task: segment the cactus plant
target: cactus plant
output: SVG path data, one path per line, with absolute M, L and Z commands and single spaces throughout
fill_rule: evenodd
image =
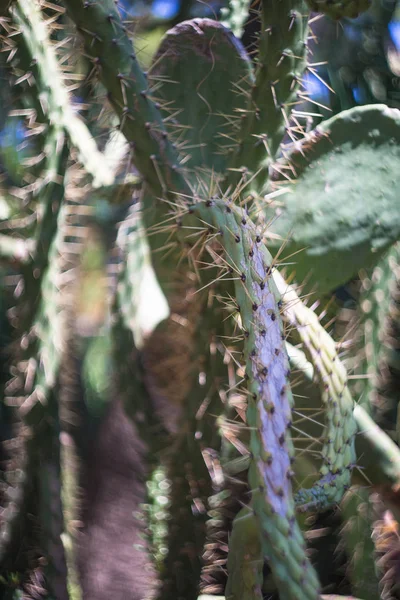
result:
M 35 144 L 0 165 L 8 174 L 1 182 L 0 253 L 1 321 L 14 327 L 13 344 L 0 338 L 4 461 L 0 523 L 0 572 L 5 591 L 34 596 L 34 584 L 50 598 L 181 598 L 195 600 L 201 592 L 255 600 L 275 591 L 282 600 L 337 598 L 337 585 L 323 596 L 316 562 L 307 550 L 308 523 L 304 513 L 334 510 L 361 471 L 373 487 L 362 491 L 369 506 L 373 488 L 397 518 L 400 451 L 396 442 L 350 392 L 346 362 L 341 360 L 336 342 L 295 290 L 311 281 L 321 298 L 376 263 L 400 236 L 400 213 L 396 196 L 400 111 L 379 104 L 343 111 L 307 133 L 297 103 L 303 99 L 310 13 L 304 0 L 260 0 L 261 28 L 256 59 L 252 62 L 239 38 L 247 18 L 258 7 L 233 0 L 219 22 L 208 18 L 179 23 L 164 36 L 148 73 L 143 72 L 132 41 L 136 32 L 122 19 L 123 11 L 113 0 L 64 0 L 63 5 L 40 0 L 16 0 L 0 10 L 7 75 L 25 94 L 12 97 L 16 107 L 7 118 L 25 118 Z M 85 284 L 80 262 L 90 219 L 103 233 L 109 282 L 92 295 L 91 312 L 95 313 L 98 291 L 103 324 L 101 361 L 78 324 L 90 321 L 74 298 Z M 64 79 L 87 70 L 86 102 L 96 114 L 96 94 L 103 88 L 107 95 L 95 126 L 79 115 Z M 295 446 L 299 435 L 321 444 L 319 473 L 308 487 L 296 479 L 308 464 Z M 308 379 L 320 404 L 299 420 L 295 394 L 296 370 L 290 373 L 287 349 L 302 383 Z M 337 18 L 353 16 L 368 6 L 365 2 L 311 2 L 311 8 Z M 358 557 L 354 555 L 344 593 L 377 593 L 376 578 L 363 584 Z M 392 327 L 385 355 L 393 376 L 398 340 L 396 291 L 386 307 Z M 362 536 L 344 526 L 343 533 L 351 550 L 366 538 L 379 556 L 378 524 L 366 519 Z M 166 524 L 155 525 L 160 498 L 154 482 L 168 490 Z M 324 429 L 318 441 L 307 429 L 307 421 Z M 94 132 L 104 127 L 109 142 L 96 141 Z M 286 263 L 286 281 L 277 269 L 282 256 Z M 349 505 L 344 504 L 343 520 L 351 520 Z M 389 392 L 398 392 L 395 379 Z

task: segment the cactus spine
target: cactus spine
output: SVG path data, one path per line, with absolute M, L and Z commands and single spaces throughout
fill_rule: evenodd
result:
M 272 279 L 272 259 L 259 237 L 255 228 L 244 212 L 221 200 L 216 200 L 203 204 L 195 204 L 191 208 L 204 221 L 211 224 L 219 236 L 226 258 L 235 275 L 235 296 L 244 336 L 244 353 L 249 403 L 247 414 L 247 423 L 251 429 L 250 440 L 251 463 L 249 470 L 249 484 L 251 491 L 250 507 L 254 514 L 261 532 L 262 553 L 268 559 L 278 589 L 284 598 L 319 598 L 319 584 L 315 573 L 305 554 L 305 544 L 295 516 L 295 510 L 291 487 L 293 449 L 290 437 L 292 399 L 288 379 L 288 364 L 279 309 L 279 296 Z
M 85 42 L 85 48 L 97 69 L 101 80 L 108 90 L 108 97 L 120 120 L 120 129 L 130 143 L 136 164 L 142 175 L 157 197 L 174 190 L 183 194 L 190 194 L 190 190 L 182 174 L 176 149 L 168 139 L 162 118 L 152 99 L 147 79 L 140 67 L 116 6 L 112 0 L 90 0 L 86 3 L 79 0 L 67 0 L 66 5 L 68 13 L 74 21 Z
M 356 424 L 353 417 L 353 401 L 347 385 L 347 373 L 337 354 L 333 340 L 321 326 L 316 315 L 300 302 L 295 290 L 288 286 L 279 273 L 275 272 L 274 277 L 283 300 L 285 316 L 296 329 L 303 345 L 305 353 L 314 366 L 314 370 L 321 392 L 321 398 L 325 408 L 326 422 L 322 455 L 323 463 L 320 470 L 321 480 L 310 490 L 300 490 L 296 496 L 297 505 L 305 510 L 315 508 L 323 510 L 339 502 L 350 484 L 352 467 L 356 464 L 355 443 Z
M 246 193 L 258 187 L 258 192 L 265 190 L 268 177 L 268 169 L 275 158 L 285 133 L 290 132 L 289 121 L 290 107 L 295 100 L 301 78 L 306 67 L 306 44 L 308 32 L 308 12 L 304 0 L 283 0 L 271 2 L 267 0 L 261 2 L 262 8 L 262 21 L 255 83 L 249 96 L 247 109 L 243 117 L 237 148 L 233 152 L 229 172 L 226 177 L 226 184 L 232 191 L 244 172 L 244 182 L 250 175 L 255 175 L 254 183 L 250 183 L 250 189 L 246 186 Z

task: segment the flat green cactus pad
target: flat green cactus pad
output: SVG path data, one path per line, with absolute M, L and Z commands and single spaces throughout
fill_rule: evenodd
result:
M 322 123 L 299 143 L 293 146 L 286 157 L 277 164 L 274 176 L 276 187 L 288 187 L 288 192 L 278 198 L 278 205 L 270 204 L 265 212 L 268 220 L 273 219 L 266 236 L 273 234 L 268 244 L 270 249 L 279 248 L 284 240 L 289 240 L 279 258 L 283 259 L 298 252 L 289 262 L 295 262 L 296 277 L 299 282 L 311 273 L 311 283 L 318 283 L 319 292 L 332 290 L 355 276 L 360 268 L 374 264 L 382 252 L 400 236 L 400 171 L 398 167 L 400 158 L 400 111 L 383 105 L 369 105 L 348 110 Z M 288 167 L 293 175 L 293 183 L 287 185 L 287 177 Z
M 170 116 L 166 124 L 173 137 L 179 140 L 182 155 L 186 158 L 185 165 L 191 170 L 201 166 L 202 170 L 211 169 L 218 173 L 224 173 L 227 165 L 227 149 L 232 146 L 236 131 L 239 125 L 240 115 L 247 105 L 247 98 L 241 90 L 248 89 L 253 79 L 251 63 L 243 46 L 228 29 L 221 24 L 210 19 L 195 19 L 181 23 L 166 33 L 156 56 L 151 73 L 153 82 L 161 82 L 160 88 L 155 90 L 154 95 L 160 99 L 165 117 Z

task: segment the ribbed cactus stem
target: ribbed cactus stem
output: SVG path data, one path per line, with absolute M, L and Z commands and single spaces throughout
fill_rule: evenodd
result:
M 40 204 L 40 214 L 34 234 L 35 243 L 31 266 L 33 272 L 35 268 L 35 277 L 30 282 L 29 293 L 33 292 L 32 285 L 38 289 L 42 280 L 43 275 L 48 265 L 50 248 L 57 231 L 59 214 L 64 197 L 65 187 L 65 177 L 69 152 L 62 127 L 57 124 L 49 129 L 45 147 L 46 159 L 45 171 L 43 178 L 43 186 L 38 196 Z
M 120 129 L 130 143 L 134 154 L 134 162 L 156 197 L 164 196 L 169 192 L 174 192 L 191 195 L 191 191 L 182 174 L 177 151 L 168 138 L 160 112 L 152 99 L 147 79 L 139 65 L 130 39 L 113 0 L 66 0 L 65 4 L 69 15 L 75 23 L 84 40 L 86 52 L 92 60 L 101 80 L 108 92 L 108 98 L 120 120 Z
M 272 259 L 251 221 L 244 212 L 220 200 L 193 205 L 191 209 L 204 222 L 210 224 L 218 235 L 227 260 L 235 275 L 235 297 L 244 335 L 244 351 L 249 402 L 247 414 L 247 423 L 250 429 L 250 450 L 252 458 L 249 470 L 249 483 L 252 495 L 250 507 L 254 514 L 261 532 L 263 555 L 268 559 L 280 596 L 286 600 L 319 599 L 319 584 L 318 579 L 307 557 L 304 539 L 296 519 L 291 483 L 292 471 L 293 447 L 290 434 L 292 398 L 288 377 L 288 361 L 285 348 L 278 293 L 272 279 Z
M 262 600 L 263 569 L 264 565 L 263 555 L 261 545 L 261 538 L 257 520 L 251 510 L 245 508 L 240 511 L 235 519 L 229 542 L 228 575 L 228 580 L 225 592 L 226 600 Z
M 274 271 L 274 280 L 282 297 L 284 315 L 297 331 L 302 343 L 306 355 L 314 367 L 314 373 L 321 392 L 321 399 L 325 409 L 325 429 L 323 439 L 322 458 L 323 462 L 320 471 L 321 479 L 310 489 L 300 490 L 296 495 L 296 503 L 299 509 L 307 510 L 312 509 L 323 510 L 339 502 L 350 484 L 352 469 L 356 462 L 355 443 L 356 425 L 353 415 L 353 401 L 347 383 L 347 371 L 338 356 L 334 340 L 321 325 L 315 313 L 301 302 L 293 287 L 288 286 L 279 272 Z
M 53 443 L 48 447 L 49 456 L 43 456 L 39 466 L 40 494 L 40 518 L 42 550 L 45 558 L 45 564 L 44 568 L 46 580 L 46 587 L 49 599 L 60 600 L 68 600 L 67 581 L 67 569 L 63 544 L 61 538 L 64 528 L 63 514 L 61 503 L 61 488 L 58 441 L 54 438 Z M 48 437 L 53 437 L 53 432 L 47 432 Z
M 377 485 L 384 483 L 396 486 L 400 478 L 400 451 L 397 445 L 374 421 L 365 409 L 361 404 L 353 404 L 353 417 L 356 424 L 358 434 L 356 440 L 357 454 L 360 458 L 357 459 L 357 464 L 366 471 L 368 477 L 372 484 Z M 302 371 L 305 376 L 309 379 L 313 379 L 314 371 L 313 365 L 308 361 L 306 355 L 297 349 L 295 353 L 289 348 L 290 360 L 293 366 Z M 303 499 L 303 492 L 295 499 L 301 502 Z M 378 470 L 375 465 L 379 465 Z
M 225 183 L 234 188 L 240 178 L 243 171 L 256 175 L 249 188 L 265 189 L 268 178 L 268 169 L 276 154 L 288 128 L 291 109 L 291 105 L 295 100 L 301 79 L 306 66 L 306 46 L 308 31 L 308 10 L 304 0 L 262 0 L 262 26 L 259 44 L 258 64 L 256 74 L 256 81 L 250 93 L 247 110 L 244 114 L 237 148 L 234 152 L 230 166 L 232 170 L 228 173 Z
M 40 260 L 51 263 L 43 277 L 34 278 L 35 261 L 26 266 L 25 281 L 27 290 L 21 299 L 21 317 L 22 329 L 21 352 L 22 358 L 14 368 L 17 375 L 6 384 L 4 402 L 16 408 L 16 418 L 19 423 L 19 451 L 13 462 L 18 463 L 15 472 L 10 474 L 10 480 L 6 498 L 9 503 L 2 515 L 0 526 L 0 563 L 6 555 L 8 549 L 18 533 L 17 527 L 21 513 L 25 505 L 41 440 L 36 434 L 37 430 L 28 426 L 36 426 L 40 424 L 47 410 L 50 391 L 54 386 L 60 358 L 59 351 L 60 341 L 57 334 L 57 297 L 59 292 L 58 281 L 60 262 L 59 252 L 62 234 L 58 228 L 58 233 L 51 243 L 51 249 L 48 255 L 42 254 Z M 57 197 L 55 197 L 55 220 L 59 216 L 61 221 L 64 215 L 58 215 Z M 35 290 L 31 297 L 29 289 Z M 49 241 L 46 236 L 46 246 Z
M 380 261 L 375 268 L 370 278 L 365 277 L 362 282 L 360 300 L 361 316 L 363 328 L 363 360 L 359 370 L 369 376 L 357 382 L 355 390 L 360 397 L 360 402 L 373 418 L 375 422 L 394 438 L 396 438 L 396 415 L 398 411 L 399 395 L 398 391 L 400 370 L 399 357 L 399 326 L 400 269 L 400 246 L 397 242 Z
M 342 519 L 344 524 L 341 531 L 341 535 L 348 558 L 347 574 L 352 584 L 352 590 L 361 597 L 371 600 L 380 600 L 381 596 L 379 583 L 382 573 L 378 566 L 374 542 L 372 535 L 374 524 L 382 514 L 383 510 L 380 502 L 375 500 L 369 487 L 352 487 L 346 495 L 341 505 Z

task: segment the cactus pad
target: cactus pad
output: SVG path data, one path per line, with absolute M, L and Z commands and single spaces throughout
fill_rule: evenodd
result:
M 224 149 L 235 134 L 236 125 L 240 112 L 245 109 L 247 102 L 246 96 L 240 92 L 240 88 L 246 88 L 252 84 L 253 77 L 251 63 L 242 44 L 221 24 L 210 19 L 195 19 L 181 23 L 167 32 L 155 57 L 151 77 L 154 82 L 161 81 L 154 94 L 167 109 L 163 111 L 166 117 L 177 112 L 176 118 L 166 123 L 171 137 L 179 137 L 182 153 L 187 156 L 186 166 L 191 170 L 201 167 L 202 171 L 208 168 L 217 173 L 224 173 L 227 166 L 226 153 Z
M 355 276 L 360 268 L 373 264 L 384 250 L 396 240 L 400 233 L 400 214 L 397 191 L 400 181 L 398 166 L 400 155 L 400 111 L 383 105 L 371 105 L 348 110 L 322 123 L 300 143 L 294 144 L 288 156 L 277 164 L 275 187 L 286 186 L 286 179 L 279 174 L 284 166 L 290 166 L 294 174 L 294 183 L 288 186 L 288 192 L 279 198 L 279 207 L 275 212 L 270 205 L 266 211 L 268 220 L 276 216 L 269 231 L 282 237 L 279 241 L 272 239 L 268 247 L 280 247 L 283 239 L 290 238 L 281 257 L 292 255 L 295 251 L 303 250 L 296 255 L 296 279 L 301 282 L 311 271 L 313 283 L 318 281 L 318 289 L 322 292 L 331 290 Z

